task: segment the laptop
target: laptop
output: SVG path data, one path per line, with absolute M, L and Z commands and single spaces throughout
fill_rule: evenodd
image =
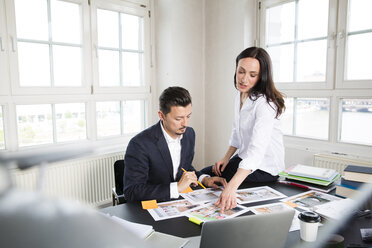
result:
M 228 219 L 207 222 L 203 223 L 200 241 L 200 248 L 209 248 L 244 247 L 277 248 L 284 247 L 286 240 L 293 218 L 295 211 L 291 209 L 275 213 L 264 214 L 244 216 Z

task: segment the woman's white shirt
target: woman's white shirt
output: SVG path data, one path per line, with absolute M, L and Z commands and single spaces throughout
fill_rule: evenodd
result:
M 260 96 L 253 102 L 249 97 L 245 100 L 241 109 L 240 108 L 240 92 L 238 92 L 235 98 L 234 111 L 234 117 L 232 134 L 230 140 L 230 146 L 238 148 L 238 155 L 242 160 L 239 165 L 239 168 L 255 171 L 257 168 L 273 175 L 278 175 L 279 172 L 285 169 L 284 158 L 284 152 L 283 137 L 281 129 L 281 122 L 276 117 L 276 106 L 271 102 L 267 104 L 266 97 Z

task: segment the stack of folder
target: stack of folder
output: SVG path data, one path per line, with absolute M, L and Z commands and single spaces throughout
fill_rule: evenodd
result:
M 363 184 L 364 183 L 372 183 L 372 167 L 363 166 L 349 165 L 344 169 L 344 175 L 341 179 L 341 181 L 336 187 L 336 194 L 342 197 L 352 198 L 358 190 Z
M 335 170 L 326 168 L 322 168 L 304 165 L 298 164 L 291 167 L 278 174 L 283 178 L 278 181 L 281 183 L 305 188 L 319 191 L 327 193 L 336 188 L 336 181 L 340 178 L 340 174 Z

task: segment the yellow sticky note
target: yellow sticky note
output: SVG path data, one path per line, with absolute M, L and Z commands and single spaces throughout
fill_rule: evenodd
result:
M 157 201 L 155 200 L 147 200 L 149 201 L 144 201 L 140 202 L 142 203 L 142 208 L 145 209 L 154 209 L 158 208 Z
M 182 193 L 186 193 L 193 192 L 193 191 L 190 186 L 189 187 L 182 192 Z
M 291 207 L 295 208 L 299 206 L 298 205 L 292 202 L 288 201 L 287 202 L 283 202 L 286 204 Z

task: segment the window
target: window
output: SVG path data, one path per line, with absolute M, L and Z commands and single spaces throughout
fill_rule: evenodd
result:
M 3 149 L 5 149 L 5 139 L 4 130 L 3 113 L 3 108 L 0 104 L 0 150 Z
M 52 105 L 42 104 L 39 105 L 20 105 L 16 107 L 17 116 L 17 120 L 18 140 L 19 146 L 26 146 L 53 143 L 53 132 L 52 109 Z
M 348 18 L 339 21 L 338 39 L 339 47 L 342 48 L 337 51 L 337 55 L 343 59 L 338 61 L 338 77 L 337 86 L 347 88 L 363 87 L 364 88 L 372 88 L 372 73 L 369 66 L 370 62 L 368 58 L 372 57 L 372 49 L 370 45 L 372 41 L 372 22 L 365 20 L 369 20 L 372 7 L 372 2 L 367 0 L 351 0 L 347 1 L 343 1 L 340 7 L 343 14 L 347 14 Z
M 93 44 L 95 52 L 93 59 L 93 68 L 95 92 L 100 93 L 136 92 L 149 93 L 149 71 L 150 65 L 149 56 L 145 56 L 150 49 L 149 44 L 149 34 L 148 11 L 143 8 L 134 10 L 129 3 L 120 5 L 116 4 L 110 4 L 105 1 L 95 1 L 92 5 L 92 28 L 97 31 L 93 33 Z
M 143 39 L 142 35 L 143 25 L 143 18 L 133 15 L 100 9 L 97 9 L 97 16 L 98 50 L 99 86 L 138 86 L 143 85 L 143 45 Z
M 27 105 L 20 105 L 16 106 L 17 118 L 18 137 L 20 146 L 26 146 L 44 144 L 77 140 L 86 139 L 86 124 L 85 103 L 65 103 L 63 104 L 49 104 Z
M 78 2 L 68 2 L 56 0 L 14 0 L 14 7 L 17 41 L 15 46 L 17 47 L 18 79 L 15 86 L 23 93 L 22 89 L 29 87 L 45 87 L 49 88 L 66 87 L 80 87 L 84 86 L 84 75 L 85 73 L 83 65 L 84 51 L 88 44 L 82 34 L 83 18 L 83 5 Z
M 341 111 L 340 140 L 345 142 L 372 145 L 372 134 L 371 130 L 372 124 L 372 99 L 345 99 L 347 98 L 341 100 Z
M 97 102 L 96 106 L 97 112 L 96 114 L 97 118 L 97 136 L 100 138 L 110 136 L 115 136 L 123 134 L 127 134 L 136 133 L 144 129 L 145 125 L 145 102 L 142 100 L 129 100 L 121 102 L 119 101 Z
M 116 138 L 112 142 L 125 143 L 132 136 L 147 126 L 147 111 L 150 100 L 150 12 L 148 0 L 90 0 L 0 0 L 0 59 L 1 66 L 0 103 L 7 107 L 5 115 L 1 109 L 0 124 L 0 149 L 14 150 L 45 145 L 78 142 L 94 142 L 100 139 Z M 4 122 L 7 131 L 4 137 Z
M 278 5 L 270 6 L 266 9 L 266 39 L 265 46 L 271 56 L 275 73 L 274 78 L 275 82 L 280 83 L 287 83 L 295 82 L 299 83 L 308 82 L 326 82 L 327 56 L 327 40 L 328 26 L 323 24 L 328 23 L 328 1 L 324 0 L 299 0 Z M 313 13 L 317 13 L 315 19 Z
M 372 122 L 372 109 L 370 105 L 372 101 L 372 75 L 369 59 L 372 55 L 372 22 L 369 22 L 372 6 L 372 2 L 367 0 L 294 0 L 290 1 L 280 0 L 262 0 L 260 4 L 260 45 L 268 51 L 273 61 L 273 68 L 274 80 L 278 89 L 288 96 L 285 100 L 286 110 L 282 117 L 283 132 L 288 140 L 298 144 L 298 140 L 311 139 L 314 144 L 323 144 L 325 140 L 331 146 L 330 151 L 336 147 L 349 148 L 351 144 L 355 145 L 372 146 L 368 128 Z
M 6 27 L 5 22 L 6 24 L 5 13 L 5 6 L 3 0 L 0 0 L 0 83 L 0 96 L 2 95 L 6 95 L 8 94 L 9 84 L 9 79 L 8 75 L 9 67 L 7 61 L 7 44 L 6 39 L 7 41 Z
M 286 110 L 282 118 L 282 123 L 284 127 L 283 132 L 288 135 L 293 135 L 303 137 L 315 138 L 319 139 L 328 140 L 329 110 L 329 99 L 323 98 L 296 98 L 289 98 L 285 99 Z

